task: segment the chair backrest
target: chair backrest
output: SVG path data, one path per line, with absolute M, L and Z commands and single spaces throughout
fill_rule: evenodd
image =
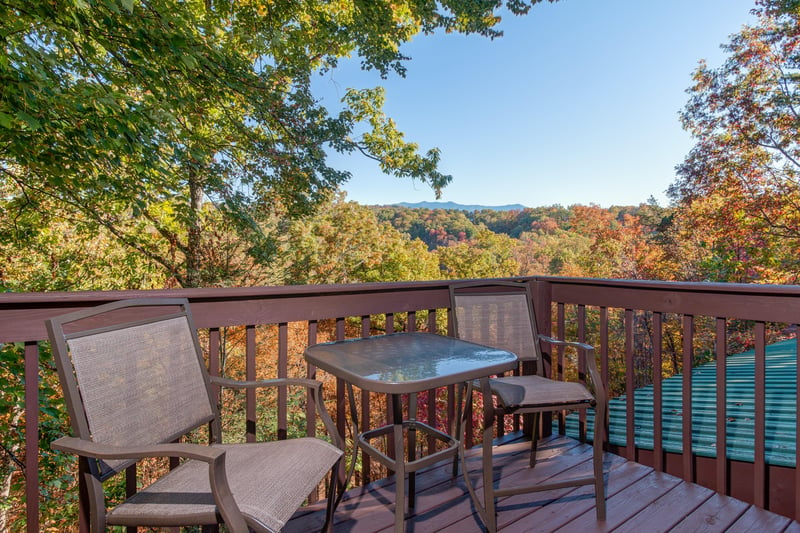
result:
M 67 403 L 73 430 L 78 437 L 110 445 L 145 445 L 169 442 L 218 417 L 212 399 L 210 386 L 186 299 L 145 299 L 115 302 L 53 318 L 46 321 L 62 386 Z M 96 466 L 101 470 L 96 475 L 104 477 L 129 465 L 132 461 L 110 461 Z
M 514 352 L 522 361 L 538 361 L 541 357 L 529 284 L 517 282 L 479 282 L 457 283 L 450 286 L 451 306 L 455 323 L 455 333 L 458 338 Z

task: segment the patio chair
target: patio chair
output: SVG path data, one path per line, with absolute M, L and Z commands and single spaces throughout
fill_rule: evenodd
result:
M 606 512 L 603 473 L 603 452 L 602 448 L 606 403 L 606 394 L 597 369 L 593 347 L 582 343 L 560 341 L 537 333 L 530 286 L 526 283 L 477 281 L 452 284 L 450 290 L 456 336 L 462 339 L 510 351 L 516 354 L 520 360 L 536 362 L 537 375 L 505 376 L 488 379 L 481 386 L 489 386 L 496 403 L 487 394 L 484 398 L 484 418 L 482 456 L 483 490 L 483 504 L 481 505 L 468 474 L 463 447 L 460 452 L 467 487 L 488 530 L 493 532 L 497 530 L 496 498 L 563 487 L 594 484 L 597 520 L 604 520 Z M 576 478 L 559 480 L 533 485 L 496 488 L 493 481 L 493 423 L 499 414 L 533 414 L 533 430 L 529 462 L 531 469 L 535 466 L 539 433 L 540 413 L 553 411 L 587 409 L 591 407 L 596 409 L 593 440 L 593 475 Z M 540 341 L 553 346 L 569 346 L 576 349 L 583 359 L 594 390 L 594 396 L 582 383 L 551 380 L 544 375 L 541 354 Z M 458 423 L 463 425 L 472 403 L 467 401 L 466 414 Z M 468 398 L 473 386 L 471 382 L 467 386 Z M 459 435 L 464 429 L 458 427 Z
M 338 484 L 335 479 L 344 445 L 322 402 L 321 383 L 307 379 L 282 379 L 242 382 L 208 376 L 186 299 L 141 299 L 115 302 L 49 319 L 47 325 L 74 437 L 61 437 L 52 443 L 53 449 L 78 455 L 81 474 L 87 488 L 91 531 L 98 533 L 110 525 L 156 527 L 226 525 L 228 532 L 278 531 L 325 477 L 330 472 L 326 528 L 331 528 Z M 222 444 L 218 408 L 212 394 L 212 385 L 246 388 L 289 385 L 307 388 L 335 444 L 309 437 L 261 443 Z M 145 457 L 182 458 L 181 464 L 114 507 L 106 506 L 103 482 Z M 177 442 L 180 438 L 196 428 L 210 424 L 211 445 Z

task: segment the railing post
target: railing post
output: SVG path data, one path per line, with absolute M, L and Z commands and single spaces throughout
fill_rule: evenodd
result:
M 534 281 L 529 281 L 532 285 L 533 302 L 538 332 L 545 335 L 551 335 L 552 329 L 552 285 L 547 281 L 539 279 Z M 541 423 L 540 434 L 542 438 L 552 435 L 552 413 L 541 413 Z M 535 363 L 543 365 L 543 371 L 546 376 L 552 376 L 552 363 L 551 354 L 542 352 L 542 361 Z M 526 415 L 523 419 L 523 433 L 528 436 L 533 435 L 532 417 Z M 522 370 L 524 374 L 532 373 L 532 369 L 528 367 L 529 363 L 525 363 Z

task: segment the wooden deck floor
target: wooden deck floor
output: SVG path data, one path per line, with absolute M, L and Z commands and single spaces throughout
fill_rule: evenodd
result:
M 607 486 L 607 521 L 596 521 L 592 487 L 570 488 L 503 498 L 498 501 L 498 525 L 501 532 L 571 532 L 608 531 L 637 533 L 669 531 L 688 532 L 744 531 L 800 533 L 800 523 L 731 498 L 611 454 L 606 454 L 605 463 Z M 464 533 L 484 531 L 475 512 L 461 476 L 451 478 L 450 462 L 432 467 L 417 474 L 417 500 L 415 512 L 407 517 L 407 531 L 426 532 L 438 531 Z M 565 437 L 554 436 L 540 443 L 536 469 L 527 468 L 528 442 L 516 442 L 504 445 L 496 450 L 497 464 L 502 472 L 502 484 L 583 474 L 591 469 L 591 447 Z M 335 531 L 351 533 L 393 531 L 394 478 L 388 478 L 361 488 L 351 489 L 336 512 Z M 324 509 L 318 505 L 300 510 L 285 527 L 284 532 L 298 533 L 319 530 L 324 520 Z M 473 450 L 468 457 L 473 479 L 477 482 L 479 461 L 477 451 Z

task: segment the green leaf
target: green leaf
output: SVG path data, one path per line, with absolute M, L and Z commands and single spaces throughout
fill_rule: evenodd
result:
M 5 113 L 1 112 L 0 113 L 0 127 L 2 127 L 10 129 L 12 125 L 12 123 L 13 117 Z
M 36 118 L 29 114 L 21 110 L 17 112 L 17 118 L 18 118 L 27 124 L 30 129 L 35 130 L 39 129 L 41 125 L 40 121 Z

